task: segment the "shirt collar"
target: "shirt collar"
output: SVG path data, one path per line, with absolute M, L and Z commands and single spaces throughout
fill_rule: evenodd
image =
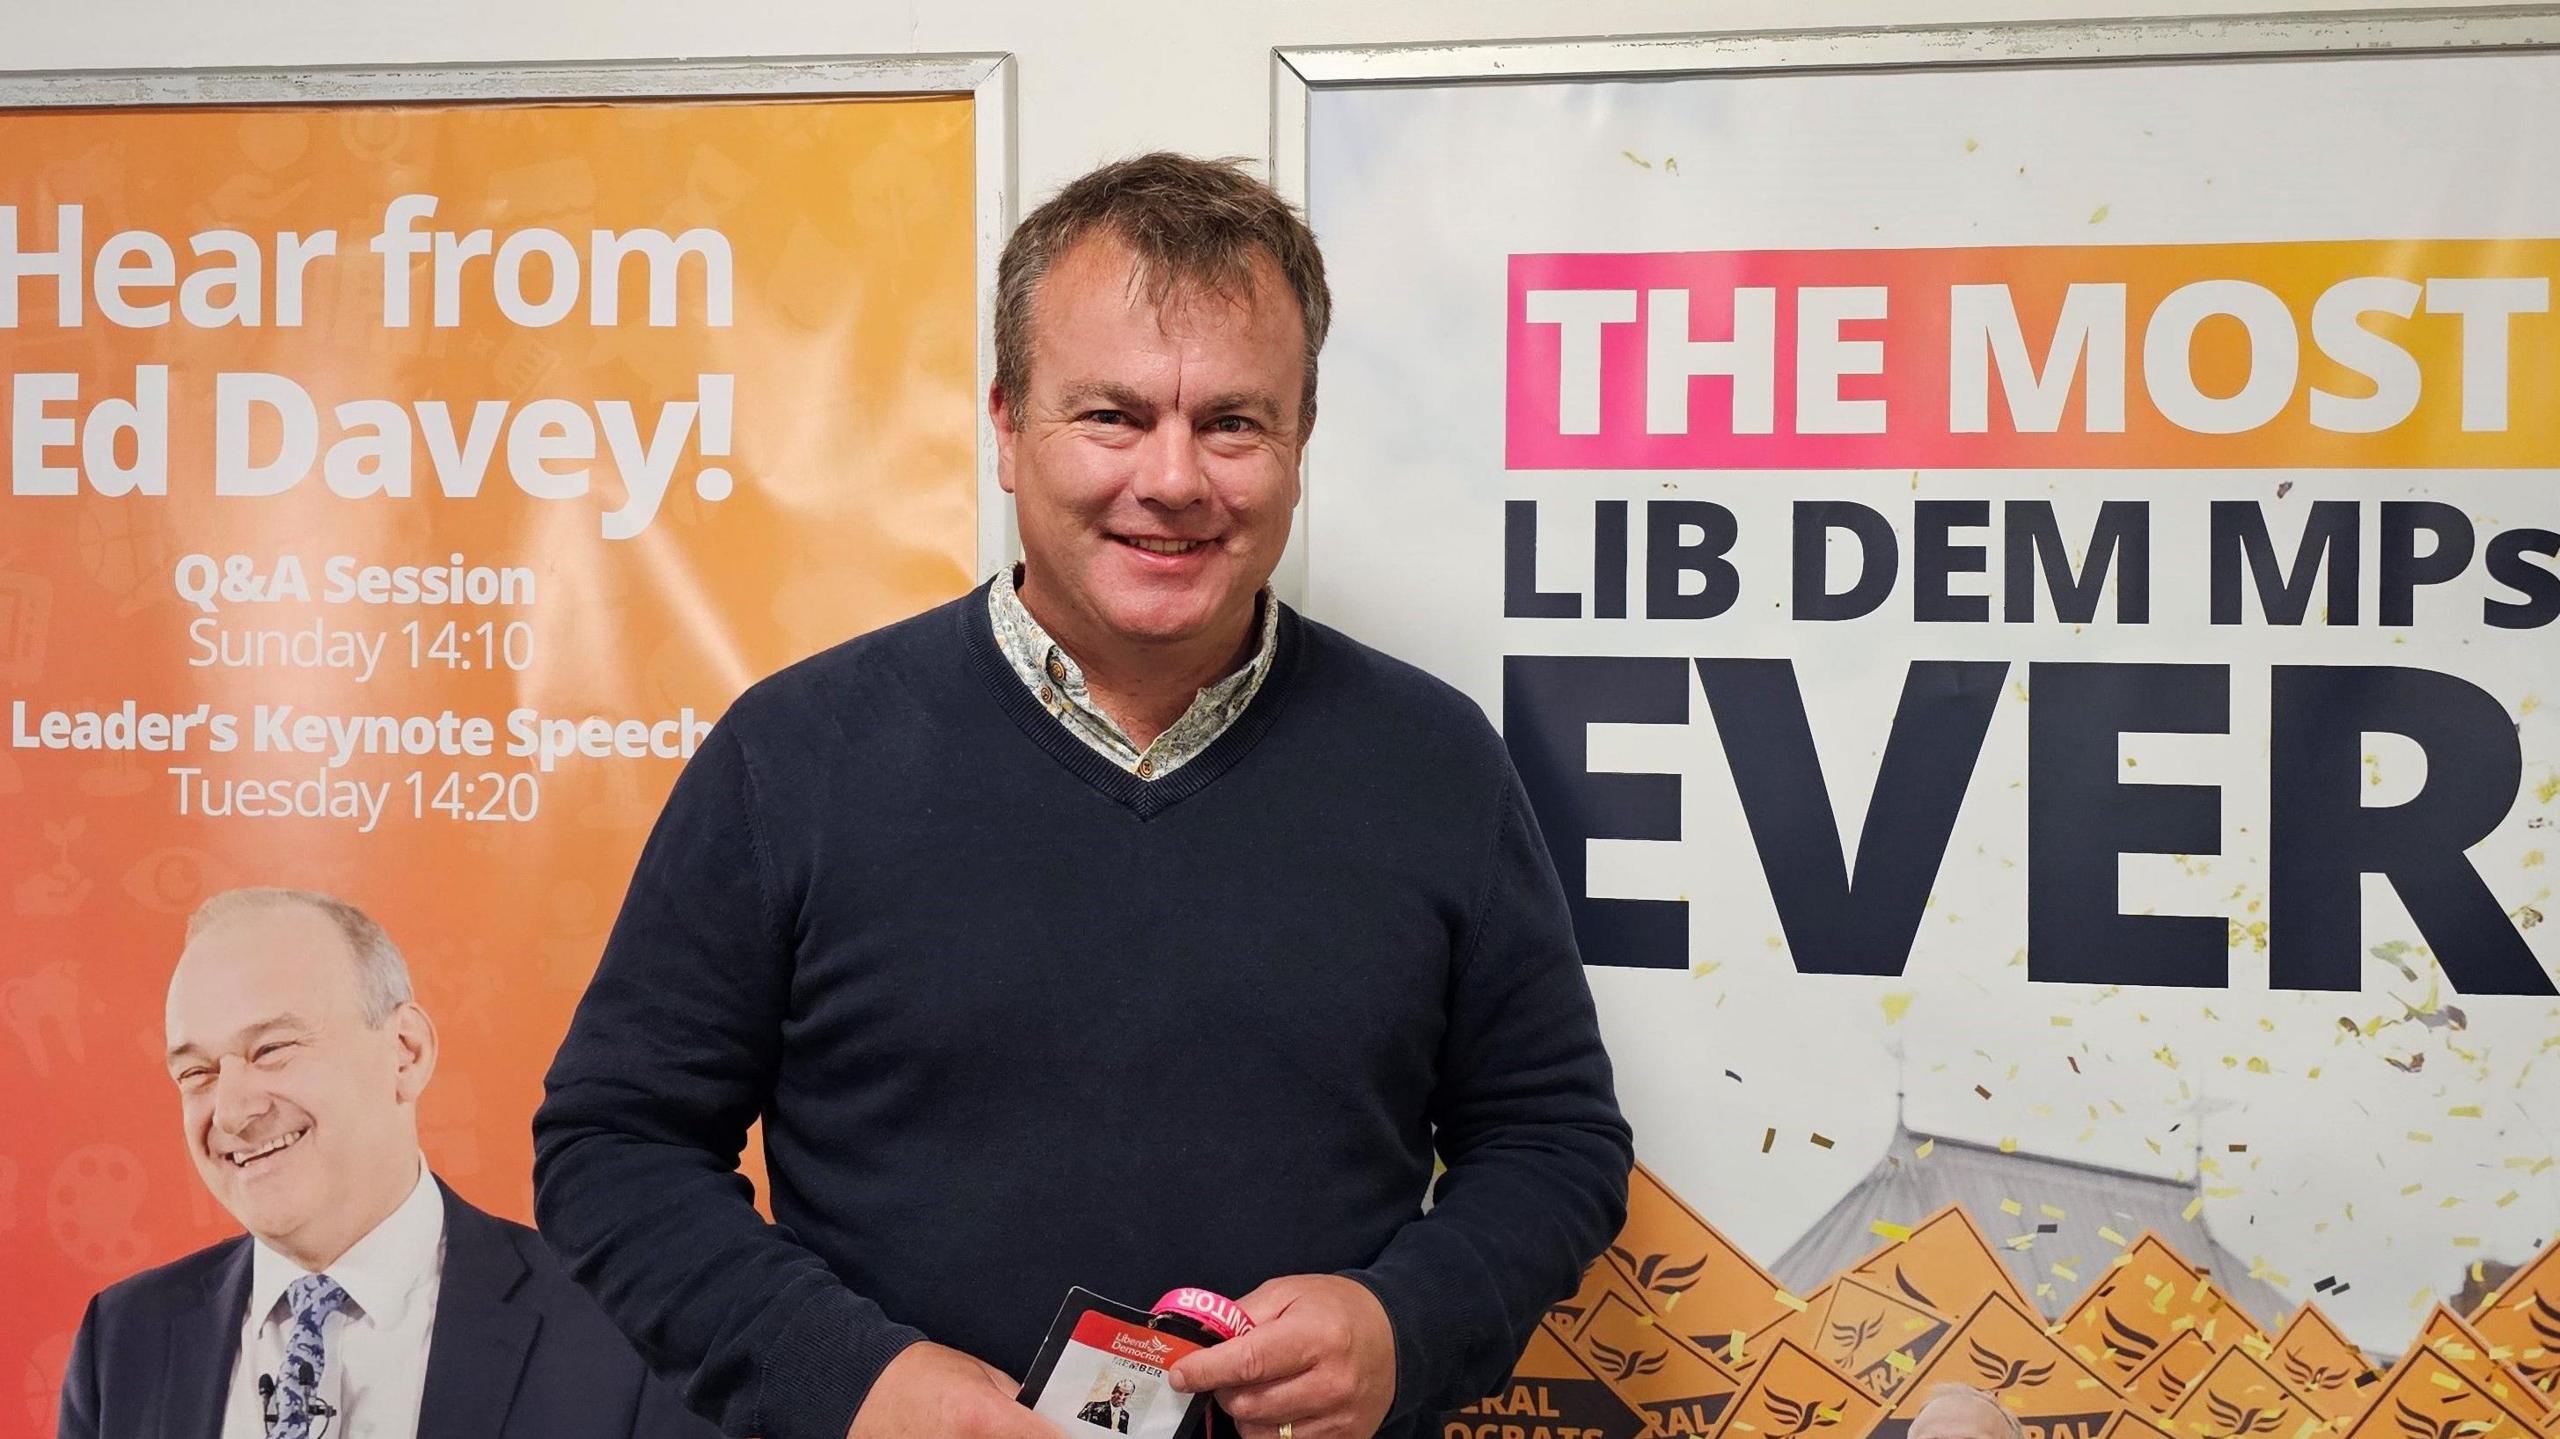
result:
M 1036 692 L 1048 685 L 1073 708 L 1135 753 L 1115 721 L 1090 700 L 1084 673 L 1072 655 L 1059 646 L 1021 600 L 1018 589 L 1024 567 L 1018 563 L 1000 570 L 990 585 L 989 599 L 992 627 L 999 647 L 1018 676 Z M 1235 672 L 1199 691 L 1190 712 L 1242 709 L 1242 700 L 1249 700 L 1277 656 L 1279 608 L 1267 584 L 1258 594 L 1259 634 L 1255 651 Z
M 400 1323 L 422 1285 L 440 1266 L 445 1220 L 441 1194 L 421 1154 L 417 1183 L 398 1207 L 323 1271 L 348 1294 L 352 1309 L 379 1329 Z M 262 1241 L 253 1239 L 251 1311 L 262 1324 L 282 1322 L 286 1289 L 310 1272 Z

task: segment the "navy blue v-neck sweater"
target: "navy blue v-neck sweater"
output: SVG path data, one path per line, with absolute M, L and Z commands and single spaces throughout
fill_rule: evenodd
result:
M 1240 1295 L 1281 1274 L 1344 1272 L 1375 1291 L 1395 1328 L 1398 1397 L 1383 1436 L 1422 1436 L 1438 1413 L 1489 1391 L 1622 1221 L 1631 1152 L 1559 886 L 1500 740 L 1468 699 L 1419 671 L 1285 611 L 1274 669 L 1251 706 L 1209 749 L 1165 780 L 1140 782 L 1066 732 L 1002 662 L 981 591 L 788 668 L 743 695 L 681 777 L 639 861 L 619 922 L 550 1072 L 535 1128 L 539 1228 L 653 1362 L 731 1435 L 840 1439 L 881 1367 L 922 1336 L 1021 1374 L 1070 1285 L 1141 1303 L 1182 1284 Z M 774 1224 L 758 1217 L 735 1161 L 761 1118 Z M 1426 1217 L 1435 1150 L 1448 1167 Z

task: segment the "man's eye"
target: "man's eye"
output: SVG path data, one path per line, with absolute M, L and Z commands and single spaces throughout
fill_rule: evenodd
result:
M 1227 415 L 1218 418 L 1212 422 L 1212 429 L 1219 433 L 1230 434 L 1242 434 L 1249 433 L 1256 428 L 1254 421 L 1246 417 L 1238 415 Z
M 206 1066 L 194 1066 L 180 1072 L 176 1077 L 176 1082 L 182 1087 L 191 1088 L 199 1086 L 210 1078 L 212 1071 Z
M 1097 410 L 1088 412 L 1085 418 L 1091 422 L 1104 425 L 1118 425 L 1126 423 L 1127 419 L 1125 412 L 1114 410 Z
M 280 1058 L 294 1045 L 289 1041 L 281 1041 L 259 1046 L 252 1055 L 253 1062 L 264 1063 L 276 1058 Z

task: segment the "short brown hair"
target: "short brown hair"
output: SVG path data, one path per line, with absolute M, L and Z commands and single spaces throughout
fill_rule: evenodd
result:
M 1305 337 L 1300 423 L 1302 431 L 1314 421 L 1318 356 L 1330 325 L 1330 297 L 1315 237 L 1299 214 L 1269 186 L 1250 175 L 1240 158 L 1209 160 L 1159 151 L 1101 167 L 1071 182 L 1019 223 L 999 261 L 994 321 L 996 384 L 1018 424 L 1029 364 L 1031 310 L 1039 287 L 1057 260 L 1081 241 L 1098 233 L 1118 239 L 1136 254 L 1138 286 L 1150 304 L 1161 305 L 1179 289 L 1238 297 L 1251 293 L 1253 258 L 1258 250 L 1276 263 L 1299 306 Z

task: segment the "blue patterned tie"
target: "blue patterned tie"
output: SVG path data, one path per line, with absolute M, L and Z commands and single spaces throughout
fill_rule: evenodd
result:
M 325 1324 L 350 1298 L 340 1285 L 325 1275 L 307 1275 L 293 1282 L 285 1293 L 293 1318 L 272 1407 L 266 1411 L 266 1439 L 312 1439 L 312 1403 L 328 1363 L 323 1331 Z

